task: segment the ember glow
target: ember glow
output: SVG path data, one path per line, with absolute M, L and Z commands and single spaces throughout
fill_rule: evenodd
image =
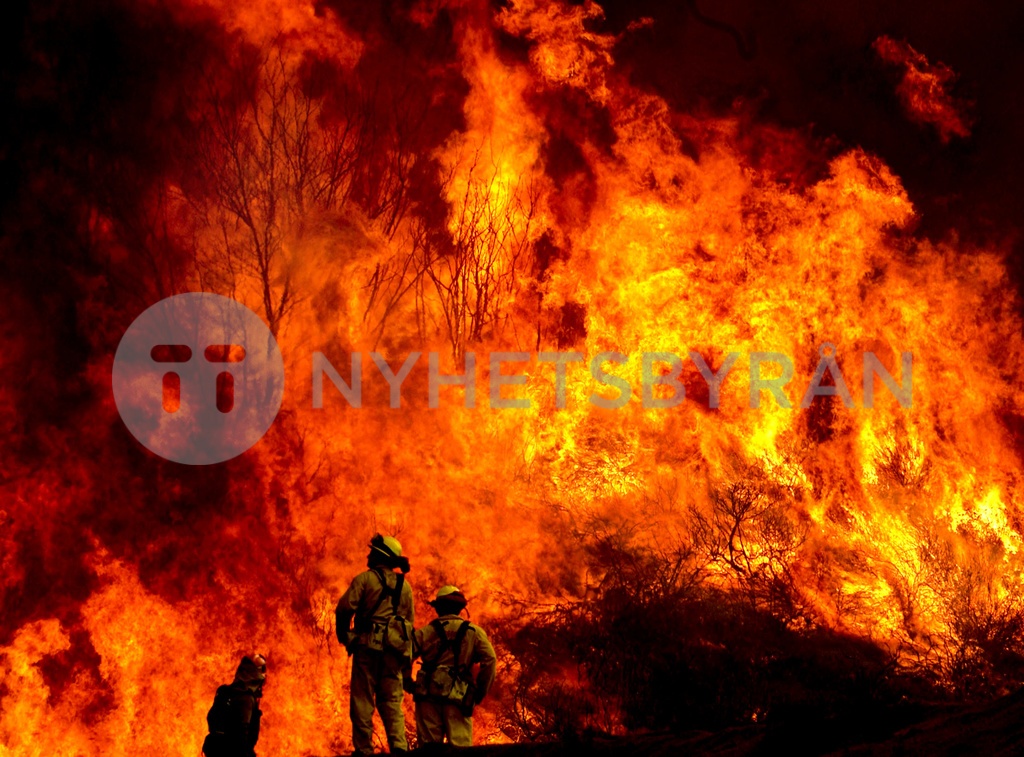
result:
M 883 35 L 877 39 L 873 47 L 882 60 L 901 69 L 901 79 L 897 89 L 900 101 L 910 118 L 916 122 L 934 127 L 943 142 L 947 142 L 954 136 L 964 138 L 970 136 L 970 124 L 965 112 L 966 104 L 956 102 L 950 91 L 956 76 L 949 67 L 941 63 L 931 64 L 926 57 L 905 42 L 901 43 Z
M 1019 682 L 1024 649 L 1024 486 L 1020 474 L 1024 371 L 1020 298 L 1012 276 L 1013 234 L 923 233 L 918 203 L 884 157 L 859 144 L 760 118 L 742 96 L 723 108 L 704 101 L 685 108 L 637 80 L 621 57 L 658 19 L 612 24 L 599 4 L 525 0 L 388 5 L 267 0 L 247 4 L 176 0 L 79 11 L 59 29 L 42 9 L 31 14 L 39 46 L 80 51 L 33 61 L 19 91 L 27 112 L 54 120 L 54 135 L 25 138 L 32 171 L 5 213 L 0 531 L 0 755 L 199 754 L 212 695 L 246 653 L 260 651 L 269 662 L 259 754 L 315 757 L 349 750 L 348 659 L 334 639 L 334 606 L 377 530 L 399 536 L 411 562 L 419 626 L 432 616 L 425 602 L 441 584 L 458 584 L 499 650 L 498 684 L 475 718 L 478 744 L 558 733 L 551 691 L 583 703 L 572 722 L 619 734 L 639 725 L 627 686 L 601 666 L 594 644 L 535 670 L 552 618 L 586 618 L 598 602 L 654 602 L 636 586 L 614 596 L 618 580 L 669 564 L 660 599 L 733 598 L 792 637 L 855 641 L 953 700 L 1001 693 Z M 113 357 L 125 330 L 149 306 L 174 294 L 202 291 L 233 297 L 262 317 L 279 344 L 286 372 L 283 406 L 270 430 L 251 450 L 225 463 L 195 467 L 164 461 L 139 444 L 119 417 L 111 389 Z M 953 70 L 888 37 L 872 49 L 907 72 L 897 93 L 909 119 L 936 127 L 942 141 L 971 138 L 971 125 L 948 96 Z M 528 356 L 499 370 L 525 379 L 498 392 L 530 401 L 512 413 L 483 400 L 468 408 L 465 385 L 430 380 L 464 373 L 474 353 L 480 398 L 494 390 L 494 353 Z M 765 385 L 753 408 L 755 355 L 788 355 L 795 375 L 785 408 Z M 622 352 L 608 368 L 633 394 L 618 408 L 591 401 L 621 395 L 592 371 L 592 357 Z M 847 403 L 830 371 L 803 407 L 827 344 L 856 401 Z M 771 719 L 771 704 L 752 693 L 724 722 Z M 348 386 L 363 355 L 360 407 L 321 375 L 327 362 Z M 122 90 L 102 89 L 103 64 L 126 72 Z M 709 621 L 694 649 L 726 649 Z M 395 409 L 393 379 L 416 351 Z M 652 400 L 673 398 L 672 379 L 687 399 L 669 411 Z M 763 359 L 759 379 L 778 379 L 783 365 Z M 706 377 L 734 362 L 714 393 Z M 644 354 L 679 355 L 679 363 L 647 362 Z M 559 352 L 586 358 L 560 362 L 537 357 Z

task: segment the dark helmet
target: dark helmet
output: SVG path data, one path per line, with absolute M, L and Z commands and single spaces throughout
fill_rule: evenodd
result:
M 235 681 L 249 688 L 257 688 L 262 686 L 266 679 L 267 666 L 265 658 L 261 654 L 257 654 L 250 656 L 248 655 L 243 657 L 236 672 Z

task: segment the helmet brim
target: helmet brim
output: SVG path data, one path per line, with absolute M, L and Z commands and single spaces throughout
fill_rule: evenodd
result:
M 439 605 L 458 605 L 465 607 L 468 603 L 468 601 L 462 593 L 452 593 L 442 597 L 438 597 L 428 603 L 431 606 L 435 608 Z

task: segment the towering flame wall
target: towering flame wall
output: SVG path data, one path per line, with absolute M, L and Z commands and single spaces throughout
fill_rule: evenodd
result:
M 348 658 L 333 639 L 333 604 L 365 559 L 366 540 L 377 530 L 397 534 L 409 554 L 420 621 L 431 617 L 425 600 L 442 583 L 461 586 L 479 623 L 501 624 L 519 598 L 539 606 L 583 600 L 603 578 L 587 568 L 586 551 L 594 526 L 627 528 L 631 544 L 653 555 L 681 547 L 699 580 L 723 590 L 782 583 L 791 599 L 784 622 L 860 637 L 955 686 L 956 661 L 984 645 L 965 630 L 965 617 L 992 628 L 1018 615 L 1022 563 L 1019 456 L 1022 326 L 1002 247 L 923 237 L 915 204 L 885 161 L 855 145 L 819 145 L 804 133 L 755 122 L 746 110 L 681 112 L 633 83 L 613 58 L 618 37 L 601 32 L 602 9 L 594 3 L 416 3 L 383 11 L 279 0 L 242 5 L 210 1 L 112 10 L 128 47 L 163 44 L 177 74 L 141 75 L 105 132 L 69 136 L 67 168 L 40 172 L 40 187 L 63 187 L 61 220 L 27 209 L 26 229 L 2 242 L 18 277 L 4 282 L 3 466 L 0 520 L 0 755 L 197 754 L 214 689 L 229 678 L 241 652 L 262 651 L 270 661 L 261 752 L 323 756 L 348 749 Z M 269 435 L 241 458 L 206 469 L 165 463 L 137 445 L 118 418 L 110 389 L 111 361 L 121 334 L 136 315 L 163 296 L 202 289 L 232 296 L 259 312 L 276 333 L 288 370 L 284 407 Z M 717 369 L 732 351 L 741 355 L 712 410 L 699 372 L 683 369 L 687 400 L 674 408 L 643 407 L 641 353 L 692 351 Z M 465 408 L 462 389 L 443 388 L 440 408 L 429 408 L 425 355 L 406 381 L 400 410 L 388 408 L 388 388 L 365 355 L 377 350 L 396 367 L 413 350 L 440 353 L 443 373 L 462 372 L 469 352 L 477 355 L 477 407 Z M 556 407 L 555 370 L 535 354 L 556 349 L 629 355 L 610 371 L 630 382 L 634 398 L 620 410 L 595 407 L 591 393 L 611 396 L 580 363 L 568 366 L 566 407 Z M 486 399 L 489 352 L 527 351 L 527 409 L 492 410 Z M 352 352 L 364 354 L 364 407 L 352 408 L 328 385 L 323 408 L 313 409 L 310 361 L 320 350 L 346 375 Z M 795 363 L 787 409 L 765 393 L 759 409 L 749 407 L 748 355 L 783 352 Z M 913 404 L 907 409 L 877 381 L 875 407 L 863 407 L 862 355 L 868 351 L 899 379 L 903 351 L 913 354 Z M 505 740 L 518 662 L 501 649 L 501 681 L 477 719 L 477 741 Z M 833 344 L 855 407 L 833 396 L 799 407 L 826 343 Z M 48 277 L 28 260 L 27 242 L 61 251 L 50 298 L 35 303 L 22 287 Z M 889 41 L 879 46 L 891 59 L 928 74 L 923 55 Z M 942 138 L 966 136 L 966 119 Z

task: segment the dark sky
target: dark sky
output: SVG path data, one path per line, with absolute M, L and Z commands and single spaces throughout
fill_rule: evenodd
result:
M 607 28 L 620 30 L 639 16 L 653 18 L 651 27 L 625 35 L 616 54 L 618 62 L 630 68 L 634 82 L 661 94 L 680 109 L 702 105 L 726 109 L 737 95 L 756 100 L 762 119 L 797 128 L 811 126 L 815 137 L 834 138 L 843 146 L 859 145 L 883 157 L 903 180 L 922 215 L 921 232 L 940 238 L 954 227 L 969 238 L 999 238 L 1018 225 L 1024 211 L 1024 195 L 1017 186 L 1024 171 L 1022 83 L 1024 79 L 1024 3 L 943 1 L 825 3 L 812 0 L 727 0 L 694 2 L 618 1 L 605 2 Z M 910 122 L 903 114 L 893 89 L 892 73 L 879 62 L 869 46 L 881 34 L 906 41 L 933 62 L 942 61 L 959 75 L 954 92 L 973 101 L 975 124 L 971 138 L 943 145 L 933 130 Z M 1018 242 L 1014 263 L 1019 276 L 1022 251 Z M 699 19 L 698 15 L 717 22 L 713 25 Z

